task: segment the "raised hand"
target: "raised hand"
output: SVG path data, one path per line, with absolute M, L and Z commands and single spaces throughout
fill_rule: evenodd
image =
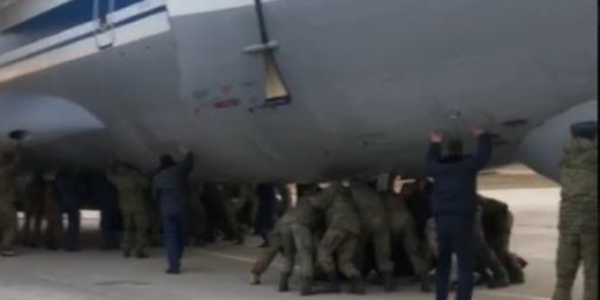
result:
M 190 151 L 188 148 L 181 145 L 180 144 L 178 148 L 181 153 L 186 155 L 191 152 Z
M 476 127 L 471 130 L 474 136 L 479 137 L 486 133 L 486 130 L 478 127 Z
M 443 141 L 443 136 L 442 134 L 438 132 L 433 132 L 431 136 L 431 142 L 434 143 L 442 143 Z

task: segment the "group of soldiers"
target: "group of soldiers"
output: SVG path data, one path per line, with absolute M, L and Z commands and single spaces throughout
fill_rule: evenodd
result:
M 35 247 L 44 243 L 50 249 L 64 248 L 69 251 L 78 251 L 82 207 L 86 199 L 100 208 L 104 250 L 121 249 L 126 257 L 148 258 L 148 246 L 160 242 L 161 222 L 174 215 L 163 212 L 177 198 L 185 198 L 180 206 L 173 207 L 181 221 L 175 225 L 187 224 L 186 230 L 177 227 L 177 235 L 186 234 L 176 240 L 175 254 L 177 267 L 172 273 L 178 273 L 184 244 L 193 243 L 200 245 L 216 241 L 220 234 L 224 240 L 242 244 L 249 226 L 264 238 L 264 250 L 252 270 L 252 284 L 261 284 L 261 278 L 279 253 L 284 262 L 278 289 L 283 292 L 290 291 L 290 281 L 298 263 L 302 295 L 342 292 L 341 281 L 348 280 L 351 294 L 365 295 L 365 284 L 372 274 L 378 274 L 386 292 L 394 291 L 396 274 L 413 274 L 424 292 L 429 292 L 440 254 L 433 215 L 431 200 L 432 183 L 426 178 L 419 178 L 412 184 L 406 184 L 399 175 L 391 178 L 382 192 L 363 178 L 305 186 L 293 206 L 289 189 L 276 184 L 232 186 L 223 184 L 186 185 L 185 181 L 193 165 L 193 157 L 188 151 L 185 161 L 179 165 L 170 159 L 154 174 L 146 174 L 130 164 L 118 161 L 112 164 L 104 174 L 88 174 L 73 172 L 44 173 L 35 171 L 23 185 L 15 184 L 16 171 L 22 159 L 20 143 L 15 143 L 14 147 L 0 156 L 0 254 L 7 257 L 17 255 L 14 249 L 18 234 L 16 202 L 20 199 L 25 213 L 22 241 L 25 245 Z M 580 260 L 584 260 L 586 277 L 586 299 L 597 299 L 597 122 L 574 129 L 574 140 L 568 145 L 561 167 L 561 182 L 563 186 L 563 200 L 561 204 L 558 262 L 558 279 L 554 300 L 568 300 Z M 509 250 L 514 219 L 508 205 L 497 200 L 478 196 L 475 226 L 472 233 L 476 260 L 475 271 L 480 283 L 496 288 L 525 282 L 524 269 L 528 262 Z M 162 189 L 162 200 L 156 201 L 152 181 L 156 174 L 162 174 L 158 182 Z M 67 215 L 67 227 L 63 226 L 63 215 Z M 42 234 L 42 225 L 45 221 L 46 232 Z M 407 254 L 403 262 L 399 253 Z M 166 238 L 167 249 L 171 242 Z
M 378 274 L 386 292 L 395 290 L 395 274 L 408 269 L 413 271 L 402 273 L 415 275 L 423 292 L 431 292 L 431 278 L 434 273 L 437 250 L 435 231 L 431 225 L 430 196 L 431 184 L 425 177 L 412 184 L 405 184 L 400 176 L 391 179 L 387 192 L 378 192 L 376 188 L 359 180 L 322 184 L 317 188 L 309 189 L 301 195 L 296 205 L 280 218 L 272 234 L 272 246 L 264 250 L 252 269 L 252 284 L 260 284 L 262 276 L 280 253 L 284 262 L 278 290 L 285 293 L 290 290 L 290 281 L 297 261 L 300 279 L 300 294 L 304 296 L 320 293 L 341 293 L 341 278 L 349 282 L 351 294 L 361 295 L 365 293 L 365 284 L 372 274 Z M 526 262 L 508 249 L 514 219 L 507 205 L 497 200 L 480 197 L 480 221 L 476 231 L 472 233 L 477 239 L 478 274 L 481 283 L 486 283 L 491 289 L 525 282 L 524 270 Z M 396 258 L 403 252 L 408 256 L 408 264 Z
M 51 250 L 63 249 L 69 251 L 81 251 L 80 238 L 81 232 L 81 210 L 87 207 L 96 207 L 100 209 L 100 227 L 102 234 L 102 250 L 113 250 L 122 249 L 125 256 L 129 257 L 135 254 L 139 259 L 148 257 L 147 249 L 153 236 L 156 241 L 156 224 L 160 224 L 156 205 L 150 200 L 150 179 L 134 167 L 123 162 L 116 162 L 103 174 L 88 174 L 81 172 L 33 172 L 31 176 L 15 178 L 14 169 L 10 170 L 11 174 L 6 176 L 5 185 L 0 190 L 8 194 L 0 202 L 8 214 L 15 217 L 10 223 L 1 227 L 13 234 L 2 234 L 6 241 L 2 248 L 2 256 L 13 256 L 18 254 L 14 251 L 14 246 L 19 240 L 15 207 L 21 207 L 24 213 L 24 222 L 19 241 L 25 246 L 35 248 L 43 246 Z M 5 166 L 0 169 L 9 171 Z
M 190 244 L 200 246 L 216 241 L 219 236 L 238 245 L 244 243 L 244 237 L 252 226 L 259 233 L 269 227 L 270 220 L 261 225 L 261 220 L 272 219 L 274 229 L 263 245 L 266 249 L 253 271 L 253 283 L 259 283 L 262 275 L 280 251 L 285 260 L 280 285 L 280 291 L 287 291 L 295 262 L 299 262 L 303 296 L 321 292 L 339 292 L 341 278 L 349 280 L 352 294 L 364 294 L 366 279 L 373 273 L 379 274 L 386 291 L 394 290 L 394 274 L 415 274 L 424 292 L 431 291 L 431 274 L 436 258 L 435 232 L 431 220 L 430 196 L 431 184 L 425 177 L 406 185 L 400 176 L 389 181 L 388 192 L 380 192 L 363 180 L 323 184 L 305 189 L 296 206 L 292 207 L 288 188 L 274 184 L 234 186 L 223 184 L 190 185 L 190 196 L 186 234 Z M 80 250 L 81 209 L 88 202 L 99 208 L 101 213 L 102 250 L 122 249 L 124 257 L 148 258 L 148 246 L 161 243 L 160 213 L 151 191 L 152 176 L 125 162 L 114 162 L 104 174 L 91 174 L 60 172 L 56 174 L 37 172 L 22 184 L 15 184 L 14 173 L 21 159 L 20 145 L 3 155 L 0 171 L 0 222 L 3 256 L 15 256 L 14 245 L 17 239 L 17 220 L 14 202 L 21 200 L 25 216 L 21 239 L 24 245 L 34 247 L 44 245 L 50 249 Z M 512 216 L 506 205 L 496 200 L 481 198 L 482 214 L 480 225 L 474 234 L 478 237 L 479 275 L 491 287 L 500 287 L 524 281 L 522 260 L 509 251 L 510 232 L 512 225 Z M 325 279 L 326 285 L 317 286 L 314 279 Z M 261 198 L 271 198 L 279 200 L 267 201 Z M 62 221 L 66 214 L 66 227 Z M 274 225 L 277 214 L 281 216 Z M 41 232 L 45 222 L 45 234 Z
M 80 171 L 45 172 L 37 170 L 26 176 L 17 173 L 22 157 L 21 145 L 16 143 L 0 157 L 0 236 L 2 240 L 0 254 L 6 257 L 19 255 L 14 248 L 19 241 L 24 246 L 33 248 L 44 247 L 51 250 L 63 249 L 67 251 L 81 251 L 81 210 L 87 208 L 98 209 L 100 213 L 101 249 L 108 251 L 121 249 L 125 257 L 148 258 L 150 246 L 161 246 L 164 242 L 164 229 L 162 225 L 161 206 L 153 193 L 152 183 L 156 175 L 145 173 L 129 163 L 116 161 L 109 166 L 105 172 L 88 173 Z M 281 194 L 278 190 L 285 191 L 274 184 L 265 184 L 266 190 L 272 193 L 272 201 L 265 201 L 276 206 L 266 211 L 274 216 L 261 216 L 265 206 L 258 196 L 259 185 L 236 186 L 225 184 L 208 184 L 196 185 L 189 183 L 181 192 L 189 196 L 189 203 L 185 203 L 186 244 L 200 246 L 215 242 L 220 238 L 240 245 L 244 243 L 246 233 L 254 226 L 258 232 L 259 227 L 269 231 L 268 219 L 275 219 L 278 210 L 286 210 L 274 196 Z M 20 231 L 17 215 L 17 209 L 24 211 L 23 225 Z

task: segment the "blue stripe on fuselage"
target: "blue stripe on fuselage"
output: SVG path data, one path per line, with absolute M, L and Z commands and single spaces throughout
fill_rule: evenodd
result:
M 69 45 L 88 38 L 93 37 L 96 33 L 93 31 L 79 35 L 67 40 L 57 44 L 41 49 L 37 51 L 24 56 L 4 63 L 0 63 L 0 68 L 6 67 L 41 55 L 50 51 L 56 50 Z M 150 16 L 152 16 L 166 11 L 166 6 L 161 6 L 137 15 L 132 16 L 124 20 L 117 22 L 113 25 L 117 28 L 131 24 Z
M 73 0 L 45 12 L 39 15 L 19 23 L 0 32 L 0 54 L 4 54 L 40 40 L 54 35 L 82 24 L 92 21 L 94 17 L 94 0 Z M 115 0 L 115 11 L 143 1 L 145 0 Z M 99 0 L 103 2 L 100 6 L 100 11 L 107 11 L 109 0 Z

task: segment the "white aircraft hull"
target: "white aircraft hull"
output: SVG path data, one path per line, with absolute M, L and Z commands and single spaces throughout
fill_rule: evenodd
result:
M 484 126 L 497 135 L 494 166 L 519 160 L 519 149 L 530 132 L 567 110 L 597 98 L 597 2 L 590 0 L 485 0 L 285 0 L 263 1 L 268 40 L 275 46 L 274 55 L 290 94 L 290 102 L 266 104 L 264 55 L 244 51 L 264 44 L 253 0 L 201 1 L 144 1 L 114 17 L 114 29 L 38 55 L 3 66 L 1 61 L 13 58 L 16 52 L 0 54 L 0 120 L 13 115 L 12 122 L 0 122 L 0 135 L 21 128 L 33 133 L 28 145 L 37 161 L 51 167 L 70 166 L 104 167 L 110 159 L 118 156 L 150 170 L 160 154 L 175 151 L 177 143 L 187 145 L 198 154 L 197 176 L 212 180 L 308 180 L 396 170 L 409 174 L 421 173 L 430 131 L 439 130 L 465 139 L 470 126 Z M 60 130 L 45 130 L 31 111 L 49 100 L 85 110 L 80 116 L 81 127 L 65 121 Z M 569 123 L 598 117 L 596 112 L 572 116 L 560 129 L 566 132 Z M 147 16 L 119 26 L 144 11 Z M 557 168 L 541 168 L 552 178 Z M 91 22 L 78 30 L 93 29 L 98 24 Z M 62 114 L 56 111 L 46 108 L 50 115 Z M 555 165 L 556 161 L 546 160 L 542 164 Z M 560 142 L 567 138 L 561 132 Z

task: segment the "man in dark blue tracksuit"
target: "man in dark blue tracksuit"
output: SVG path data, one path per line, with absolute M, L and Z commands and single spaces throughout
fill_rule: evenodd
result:
M 160 167 L 154 180 L 154 195 L 159 203 L 163 224 L 168 264 L 167 274 L 180 274 L 181 261 L 186 243 L 186 215 L 188 214 L 189 200 L 189 193 L 187 179 L 193 168 L 194 160 L 193 154 L 186 149 L 182 148 L 181 150 L 186 156 L 183 162 L 178 164 L 170 156 L 166 155 L 161 158 Z
M 64 238 L 64 246 L 67 251 L 79 251 L 79 240 L 81 217 L 80 209 L 81 185 L 75 174 L 61 173 L 57 178 L 57 182 L 56 184 L 59 195 L 61 209 L 62 213 L 67 215 L 68 223 Z
M 450 144 L 448 156 L 442 158 L 442 147 L 443 137 L 436 133 L 432 135 L 432 143 L 427 160 L 428 173 L 435 181 L 432 197 L 432 208 L 437 230 L 439 253 L 439 260 L 437 270 L 437 300 L 448 300 L 449 279 L 452 261 L 452 255 L 456 254 L 459 266 L 459 284 L 457 292 L 457 300 L 468 300 L 472 299 L 474 283 L 473 273 L 475 261 L 474 242 L 474 225 L 477 208 L 477 174 L 485 167 L 491 156 L 492 152 L 491 137 L 482 130 L 477 129 L 472 131 L 479 140 L 479 150 L 474 156 L 464 156 L 462 152 L 462 143 L 454 141 Z
M 108 251 L 111 250 L 116 250 L 120 248 L 119 235 L 119 230 L 121 226 L 121 217 L 119 207 L 118 193 L 115 187 L 107 179 L 106 175 L 103 174 L 99 175 L 93 175 L 89 177 L 88 186 L 91 200 L 100 210 L 100 227 L 103 238 L 102 250 Z
M 256 230 L 263 240 L 263 244 L 260 248 L 266 248 L 270 246 L 270 241 L 269 237 L 275 225 L 276 220 L 277 200 L 277 196 L 276 185 L 268 183 L 258 184 L 257 191 L 258 199 L 259 199 L 257 216 L 256 221 Z

